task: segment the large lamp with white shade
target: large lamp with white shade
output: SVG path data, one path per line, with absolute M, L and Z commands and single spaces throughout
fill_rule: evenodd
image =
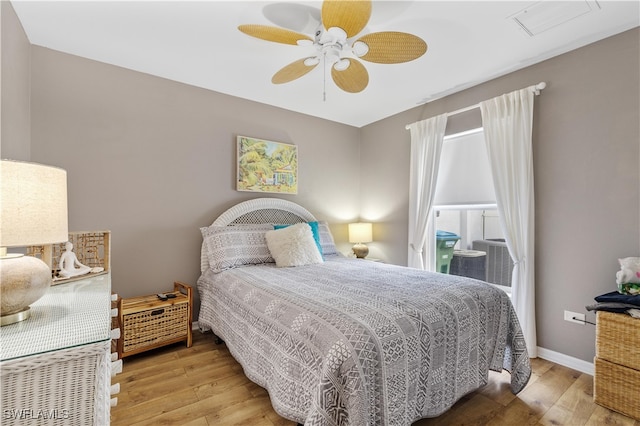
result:
M 67 178 L 65 169 L 34 163 L 6 160 L 0 160 L 0 309 L 1 325 L 6 325 L 29 319 L 31 310 L 29 306 L 45 294 L 52 282 L 52 269 L 42 259 L 17 253 L 7 253 L 7 248 L 59 243 L 68 241 L 67 189 Z

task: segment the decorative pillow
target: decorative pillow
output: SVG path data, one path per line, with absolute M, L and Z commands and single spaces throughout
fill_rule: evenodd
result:
M 317 248 L 310 226 L 305 223 L 299 223 L 287 227 L 266 232 L 265 237 L 269 250 L 276 263 L 277 267 L 300 266 L 309 264 L 322 263 L 323 259 Z
M 315 222 L 305 222 L 310 226 L 313 236 L 314 240 L 318 250 L 321 255 L 323 254 L 322 247 L 320 242 L 319 229 L 319 223 L 314 221 Z M 282 229 L 291 226 L 290 224 L 283 224 L 279 225 L 274 225 L 274 229 Z
M 256 224 L 252 225 L 212 226 L 201 229 L 210 269 L 217 273 L 224 270 L 250 264 L 270 263 L 274 262 L 265 239 L 265 232 L 273 230 L 273 226 L 269 224 Z
M 321 248 L 324 256 L 331 255 L 335 255 L 339 254 L 339 253 L 335 245 L 334 239 L 330 230 L 328 223 L 325 221 L 319 221 L 318 224 L 318 231 Z

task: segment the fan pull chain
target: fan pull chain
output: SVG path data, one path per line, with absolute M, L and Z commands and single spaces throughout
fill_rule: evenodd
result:
M 323 52 L 323 102 L 326 102 L 326 52 L 327 51 Z

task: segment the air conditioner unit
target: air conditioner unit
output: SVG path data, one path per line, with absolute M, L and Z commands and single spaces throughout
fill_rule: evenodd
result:
M 501 239 L 486 239 L 473 241 L 472 246 L 474 250 L 478 250 L 486 252 L 486 282 L 492 283 L 504 286 L 511 287 L 512 274 L 514 265 L 508 250 L 505 240 Z

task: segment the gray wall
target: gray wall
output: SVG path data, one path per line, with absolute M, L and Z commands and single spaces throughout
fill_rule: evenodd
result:
M 299 151 L 299 194 L 281 196 L 305 206 L 319 218 L 330 222 L 340 248 L 346 252 L 346 223 L 358 219 L 359 181 L 359 129 L 208 91 L 30 45 L 10 2 L 2 1 L 2 65 L 2 157 L 40 162 L 65 168 L 68 172 L 69 228 L 75 231 L 108 229 L 112 231 L 112 253 L 113 289 L 126 297 L 170 289 L 174 279 L 194 284 L 199 274 L 200 227 L 209 225 L 222 211 L 240 201 L 256 197 L 262 194 L 235 191 L 235 139 L 238 134 L 297 144 Z
M 112 232 L 112 268 L 113 288 L 125 297 L 156 292 L 170 288 L 175 279 L 195 284 L 198 276 L 201 238 L 199 227 L 208 225 L 227 208 L 242 201 L 262 194 L 235 191 L 236 135 L 243 135 L 296 144 L 299 158 L 299 194 L 281 197 L 300 203 L 321 219 L 329 221 L 339 237 L 347 225 L 338 225 L 358 218 L 359 129 L 287 111 L 35 46 L 32 50 L 32 160 L 62 167 L 68 171 L 69 229 L 78 231 L 108 229 Z
M 345 223 L 360 217 L 375 221 L 371 256 L 406 265 L 409 143 L 406 124 L 456 109 L 545 80 L 549 85 L 535 101 L 534 156 L 536 178 L 537 304 L 539 346 L 588 361 L 594 355 L 594 328 L 562 321 L 562 310 L 583 311 L 596 295 L 615 289 L 616 258 L 640 254 L 639 29 L 630 31 L 442 99 L 358 129 L 219 94 L 34 46 L 30 47 L 8 1 L 2 3 L 2 157 L 29 159 L 59 166 L 68 169 L 70 230 L 110 229 L 113 233 L 113 288 L 125 296 L 161 291 L 178 279 L 195 284 L 199 268 L 200 226 L 208 225 L 224 208 L 257 195 L 234 191 L 235 136 L 239 134 L 298 144 L 300 157 L 300 194 L 282 197 L 304 205 L 322 219 L 329 220 L 343 250 L 347 250 Z M 479 125 L 479 113 L 450 118 L 448 134 Z M 16 95 L 8 92 L 9 81 L 23 87 Z M 7 105 L 11 105 L 16 121 L 8 121 Z M 9 40 L 18 40 L 16 49 L 8 49 Z M 22 71 L 11 71 L 16 60 Z
M 407 256 L 408 196 L 410 137 L 406 124 L 471 105 L 490 98 L 543 81 L 547 82 L 547 88 L 535 99 L 534 120 L 534 162 L 536 209 L 536 294 L 538 346 L 591 362 L 594 355 L 594 327 L 578 325 L 563 321 L 563 311 L 585 312 L 584 306 L 594 303 L 593 297 L 616 289 L 615 272 L 619 269 L 617 257 L 640 256 L 640 136 L 639 131 L 640 67 L 640 30 L 636 28 L 618 35 L 367 126 L 361 129 L 361 208 L 363 218 L 377 221 L 370 255 L 398 264 L 406 264 Z M 465 126 L 466 117 L 452 117 L 451 127 L 457 127 L 457 131 L 478 126 L 476 121 Z
M 30 128 L 31 124 L 30 111 L 30 44 L 10 2 L 6 1 L 0 1 L 0 64 L 0 91 L 1 95 L 0 112 L 0 139 L 1 143 L 0 158 L 9 158 L 17 160 L 29 160 L 30 154 Z

